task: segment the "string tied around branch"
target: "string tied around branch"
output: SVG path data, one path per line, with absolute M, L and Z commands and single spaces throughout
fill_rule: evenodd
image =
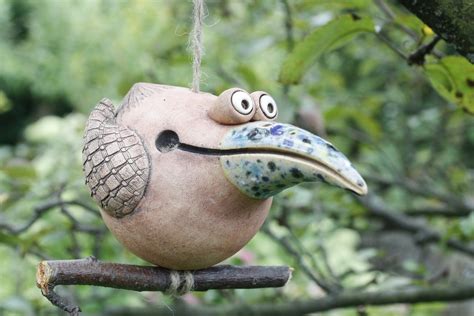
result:
M 185 294 L 189 292 L 193 289 L 194 285 L 194 277 L 192 273 L 188 271 L 180 271 L 170 270 L 170 286 L 166 289 L 165 293 L 172 296 L 180 296 Z

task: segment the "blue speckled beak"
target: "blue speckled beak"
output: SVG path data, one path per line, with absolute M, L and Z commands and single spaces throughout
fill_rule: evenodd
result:
M 346 157 L 331 144 L 323 139 L 304 130 L 288 124 L 259 121 L 239 126 L 230 130 L 223 139 L 219 148 L 228 154 L 221 155 L 220 160 L 226 176 L 241 192 L 253 198 L 264 199 L 274 195 L 287 188 L 302 182 L 323 181 L 351 191 L 359 195 L 366 195 L 368 186 Z

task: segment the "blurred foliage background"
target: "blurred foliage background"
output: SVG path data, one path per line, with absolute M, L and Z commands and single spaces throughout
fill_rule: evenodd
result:
M 458 55 L 451 46 L 441 40 L 422 62 L 413 63 L 408 56 L 436 38 L 431 29 L 395 2 L 360 0 L 208 1 L 204 38 L 203 81 L 200 89 L 216 94 L 232 86 L 270 92 L 279 104 L 280 120 L 302 126 L 330 140 L 349 157 L 369 183 L 370 195 L 363 199 L 318 183 L 302 185 L 287 190 L 277 196 L 264 228 L 243 250 L 227 261 L 233 264 L 290 265 L 295 268 L 293 280 L 282 289 L 210 291 L 171 298 L 158 293 L 139 293 L 92 287 L 63 288 L 59 293 L 80 304 L 85 315 L 137 315 L 153 309 L 171 316 L 180 304 L 217 307 L 232 304 L 250 305 L 283 302 L 362 291 L 369 293 L 416 288 L 426 289 L 442 283 L 451 288 L 474 282 L 474 180 L 474 90 L 474 66 Z M 35 268 L 41 259 L 83 258 L 92 255 L 107 261 L 145 264 L 122 248 L 105 228 L 84 185 L 80 162 L 82 133 L 88 113 L 102 97 L 108 97 L 117 105 L 134 82 L 151 82 L 188 87 L 192 81 L 191 60 L 188 48 L 192 1 L 112 0 L 0 0 L 0 315 L 49 315 L 62 313 L 43 298 L 35 285 Z M 355 307 L 330 311 L 328 315 L 474 315 L 472 302 L 428 304 L 401 304 L 385 307 Z

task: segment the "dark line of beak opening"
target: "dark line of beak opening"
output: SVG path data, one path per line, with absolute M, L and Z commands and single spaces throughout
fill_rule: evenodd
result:
M 265 152 L 264 150 L 255 148 L 254 149 L 250 148 L 223 149 L 217 149 L 201 147 L 191 145 L 184 143 L 180 143 L 177 145 L 177 149 L 188 152 L 193 153 L 206 155 L 217 156 L 223 156 L 243 154 L 247 154 L 252 153 L 256 154 Z
M 173 146 L 174 149 L 178 149 L 186 152 L 204 155 L 217 156 L 227 156 L 245 154 L 268 154 L 279 155 L 304 160 L 310 163 L 317 163 L 316 161 L 303 155 L 296 153 L 288 151 L 269 148 L 242 148 L 222 149 L 218 149 L 202 147 L 192 145 L 184 143 L 179 142 Z
M 312 160 L 303 155 L 292 152 L 291 151 L 281 150 L 274 148 L 242 148 L 220 149 L 201 147 L 180 142 L 178 134 L 171 130 L 165 130 L 160 133 L 155 141 L 155 146 L 160 152 L 165 153 L 178 149 L 184 151 L 197 154 L 215 156 L 224 156 L 244 154 L 272 154 L 283 155 L 308 160 Z
M 247 148 L 227 149 L 215 149 L 195 146 L 180 142 L 179 137 L 175 131 L 169 130 L 165 130 L 160 133 L 157 137 L 155 141 L 155 145 L 158 150 L 162 153 L 166 153 L 178 149 L 184 151 L 203 155 L 220 156 L 233 155 L 249 153 L 261 153 L 263 150 Z

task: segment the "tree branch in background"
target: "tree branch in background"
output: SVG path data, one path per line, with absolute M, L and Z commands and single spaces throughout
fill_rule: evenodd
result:
M 370 194 L 366 196 L 358 199 L 365 206 L 372 216 L 378 217 L 396 227 L 414 234 L 418 243 L 427 242 L 437 242 L 442 240 L 448 247 L 464 253 L 474 258 L 474 248 L 458 240 L 452 239 L 444 239 L 440 233 L 428 227 L 422 223 L 414 220 L 410 217 L 390 209 L 379 199 Z
M 472 63 L 474 63 L 474 22 L 474 8 L 471 1 L 445 0 L 419 1 L 407 0 L 399 0 L 399 2 L 431 28 L 446 41 L 453 44 L 458 52 L 465 57 Z
M 63 207 L 67 205 L 73 205 L 82 207 L 83 209 L 96 216 L 100 217 L 99 212 L 93 208 L 81 202 L 74 200 L 68 201 L 64 201 L 59 198 L 54 198 L 34 208 L 33 215 L 25 225 L 16 228 L 8 224 L 4 223 L 0 223 L 0 230 L 4 230 L 14 235 L 18 235 L 24 233 L 44 215 L 48 212 L 56 207 Z
M 349 292 L 317 299 L 302 301 L 295 301 L 286 303 L 245 305 L 241 304 L 237 305 L 229 305 L 213 307 L 207 307 L 196 305 L 182 305 L 172 306 L 174 314 L 179 315 L 251 315 L 268 316 L 291 315 L 305 315 L 311 313 L 322 312 L 340 308 L 364 306 L 377 306 L 404 303 L 406 304 L 436 302 L 437 301 L 458 301 L 470 299 L 474 297 L 474 284 L 464 284 L 466 285 L 448 286 L 435 286 L 423 288 L 419 287 L 404 288 L 397 290 L 354 292 Z M 102 315 L 114 316 L 129 315 L 156 315 L 162 313 L 169 313 L 169 307 L 163 307 L 162 309 L 158 308 L 148 309 L 125 309 L 105 311 Z
M 419 47 L 416 51 L 409 55 L 408 60 L 408 64 L 411 65 L 423 65 L 425 62 L 425 58 L 427 54 L 431 53 L 437 43 L 441 40 L 440 36 L 436 35 L 430 42 L 426 44 Z
M 450 193 L 440 192 L 438 190 L 434 189 L 427 185 L 423 185 L 410 179 L 406 178 L 393 179 L 389 179 L 378 176 L 370 175 L 365 177 L 370 180 L 379 184 L 386 185 L 403 187 L 404 188 L 411 193 L 431 199 L 435 199 L 440 201 L 456 209 L 460 216 L 466 216 L 466 212 L 470 213 L 474 211 L 474 203 L 462 197 L 458 197 Z
M 450 207 L 420 207 L 416 208 L 408 209 L 404 210 L 404 214 L 411 216 L 425 216 L 429 217 L 436 216 L 454 218 L 465 217 L 470 215 L 471 211 L 467 210 L 462 210 L 454 209 Z
M 387 38 L 381 33 L 383 32 L 376 32 L 376 37 L 400 57 L 405 60 L 409 59 L 408 58 L 403 51 L 402 51 Z
M 281 0 L 281 3 L 283 7 L 285 15 L 285 19 L 284 23 L 286 36 L 287 52 L 289 53 L 293 50 L 295 41 L 294 38 L 294 30 L 293 23 L 292 10 L 290 5 L 287 0 Z M 291 85 L 287 84 L 282 85 L 284 95 L 288 95 Z
M 278 237 L 268 226 L 263 226 L 262 230 L 265 234 L 282 247 L 295 259 L 297 265 L 301 268 L 303 273 L 323 290 L 327 293 L 332 293 L 336 292 L 341 289 L 339 288 L 327 283 L 325 279 L 320 275 L 316 275 L 309 266 L 305 263 L 301 253 L 296 249 L 292 245 L 287 239 Z
M 245 266 L 241 267 L 225 265 L 217 266 L 206 269 L 191 271 L 176 271 L 150 266 L 141 266 L 101 262 L 92 257 L 87 259 L 42 261 L 38 266 L 37 275 L 37 285 L 41 290 L 42 294 L 52 303 L 72 315 L 78 315 L 80 307 L 69 304 L 53 291 L 56 285 L 91 285 L 138 291 L 168 291 L 172 294 L 182 294 L 190 290 L 197 291 L 205 291 L 211 289 L 234 289 L 239 288 L 243 289 L 277 287 L 284 286 L 291 277 L 292 269 L 285 266 L 270 266 L 266 267 L 254 266 Z
M 293 22 L 293 21 L 291 8 L 287 0 L 281 0 L 281 2 L 283 6 L 285 14 L 285 29 L 286 33 L 287 51 L 290 52 L 293 50 L 294 46 Z
M 415 41 L 419 41 L 419 37 L 417 33 L 408 27 L 403 24 L 398 22 L 396 18 L 396 15 L 387 3 L 383 0 L 374 0 L 375 5 L 377 6 L 384 15 L 389 22 L 391 24 L 409 36 Z

